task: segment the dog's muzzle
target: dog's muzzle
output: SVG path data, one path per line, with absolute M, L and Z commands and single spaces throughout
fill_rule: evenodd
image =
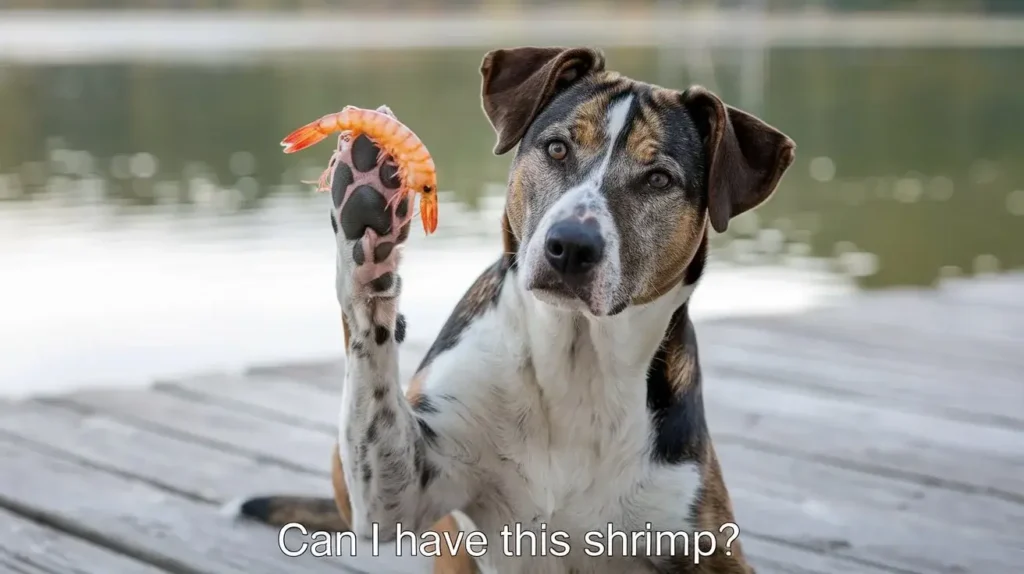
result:
M 588 210 L 578 209 L 572 215 L 559 217 L 539 230 L 539 234 L 531 240 L 524 264 L 524 286 L 539 299 L 556 306 L 574 308 L 584 307 L 593 315 L 605 315 L 612 311 L 618 278 L 617 237 L 607 223 Z
M 544 241 L 544 252 L 547 262 L 558 276 L 567 286 L 578 287 L 586 283 L 602 260 L 604 256 L 605 242 L 595 219 L 581 220 L 574 218 L 569 218 L 556 223 L 549 228 Z

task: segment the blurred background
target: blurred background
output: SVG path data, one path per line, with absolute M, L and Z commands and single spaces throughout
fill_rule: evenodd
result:
M 306 184 L 326 166 L 330 144 L 286 157 L 277 142 L 295 127 L 348 104 L 369 108 L 386 103 L 424 139 L 435 158 L 444 195 L 438 235 L 425 240 L 415 227 L 406 266 L 410 337 L 428 342 L 471 280 L 499 251 L 497 229 L 510 157 L 493 156 L 494 135 L 479 105 L 479 62 L 487 49 L 525 44 L 587 44 L 605 49 L 610 67 L 640 79 L 680 89 L 697 82 L 780 128 L 798 142 L 797 159 L 774 198 L 713 239 L 713 270 L 695 300 L 696 316 L 790 312 L 864 291 L 936 284 L 951 278 L 1001 273 L 1024 266 L 1024 145 L 1020 122 L 1024 115 L 1024 0 L 769 0 L 695 1 L 613 0 L 575 3 L 527 0 L 0 0 L 0 347 L 0 395 L 47 391 L 94 383 L 141 384 L 160 376 L 265 363 L 340 356 L 341 338 L 333 289 L 333 244 L 327 213 L 330 200 Z

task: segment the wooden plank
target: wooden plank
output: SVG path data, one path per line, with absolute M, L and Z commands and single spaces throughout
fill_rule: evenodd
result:
M 861 405 L 824 396 L 796 392 L 788 388 L 747 379 L 722 379 L 707 383 L 704 393 L 709 425 L 717 440 L 760 444 L 782 451 L 890 475 L 991 494 L 1015 501 L 1024 501 L 1024 435 L 1010 430 Z
M 817 349 L 817 353 L 861 356 L 872 361 L 883 361 L 904 368 L 911 368 L 915 365 L 929 365 L 975 376 L 981 371 L 1010 381 L 1024 364 L 1024 359 L 1015 352 L 1022 344 L 1017 342 L 1004 344 L 983 339 L 966 327 L 933 335 L 923 334 L 902 325 L 868 325 L 838 314 L 847 312 L 846 308 L 835 309 L 824 309 L 801 315 L 782 317 L 757 317 L 710 322 L 697 326 L 698 339 L 715 331 L 720 326 L 731 326 L 749 333 L 745 340 L 765 344 L 770 337 L 785 337 L 785 352 Z
M 824 331 L 838 337 L 845 333 L 858 334 L 869 340 L 891 341 L 899 349 L 928 349 L 965 357 L 985 353 L 988 346 L 998 350 L 1009 350 L 1020 345 L 1024 338 L 1024 315 L 1004 309 L 990 307 L 958 305 L 954 303 L 944 303 L 940 298 L 910 293 L 891 293 L 864 295 L 851 304 L 824 308 L 808 313 L 787 317 L 798 324 L 820 322 Z
M 336 434 L 341 403 L 341 389 L 332 392 L 319 385 L 307 385 L 308 375 L 301 383 L 290 377 L 269 374 L 260 376 L 214 376 L 192 377 L 169 383 L 160 383 L 155 387 L 159 390 L 184 396 L 249 413 L 259 418 L 266 417 L 293 425 L 303 426 L 327 433 Z
M 95 389 L 76 392 L 54 401 L 75 405 L 110 415 L 131 425 L 156 430 L 227 451 L 262 457 L 309 472 L 324 472 L 329 470 L 330 449 L 336 435 L 292 425 L 212 403 L 206 403 L 156 390 L 144 393 L 122 390 Z
M 7 572 L 21 572 L 35 574 L 82 574 L 96 572 L 115 574 L 159 574 L 167 572 L 155 566 L 144 563 L 50 528 L 0 508 L 0 570 Z
M 800 507 L 812 507 L 836 514 L 843 514 L 847 506 L 898 521 L 905 516 L 914 516 L 937 523 L 946 524 L 953 530 L 963 528 L 1001 534 L 1024 530 L 1024 506 L 984 495 L 960 492 L 919 483 L 838 468 L 834 466 L 760 450 L 751 446 L 720 441 L 715 446 L 728 487 L 739 486 L 774 496 L 800 499 Z
M 828 555 L 845 557 L 868 564 L 924 574 L 935 572 L 1014 572 L 1024 558 L 1024 552 L 1014 531 L 998 536 L 986 531 L 951 528 L 946 525 L 926 521 L 912 515 L 869 511 L 852 504 L 840 504 L 823 508 L 807 503 L 800 497 L 787 498 L 778 493 L 767 493 L 749 488 L 739 481 L 727 479 L 737 521 L 743 529 L 808 549 L 815 549 Z
M 739 539 L 742 543 L 744 552 L 757 574 L 906 574 L 905 570 L 901 571 L 886 567 L 855 561 L 845 558 L 808 550 L 756 537 L 752 537 L 741 532 Z
M 821 463 L 763 451 L 751 446 L 720 442 L 716 446 L 726 483 L 731 488 L 743 488 L 782 499 L 795 500 L 803 513 L 807 509 L 833 516 L 845 517 L 862 516 L 869 522 L 884 521 L 901 522 L 908 516 L 935 524 L 952 531 L 964 530 L 986 532 L 1000 537 L 1024 529 L 1024 504 L 1018 504 L 979 494 L 961 492 L 832 467 Z
M 719 375 L 737 374 L 800 387 L 814 387 L 848 398 L 865 397 L 879 399 L 883 405 L 916 408 L 954 418 L 1024 429 L 1024 413 L 1015 405 L 1024 404 L 1024 386 L 1016 379 L 1003 378 L 987 373 L 971 375 L 926 363 L 914 363 L 866 357 L 848 346 L 837 345 L 812 338 L 799 338 L 775 331 L 759 332 L 746 328 L 716 325 L 714 329 L 706 329 L 699 335 L 701 360 L 707 378 L 712 381 Z
M 87 415 L 61 406 L 34 401 L 27 401 L 12 405 L 0 405 L 0 430 L 29 442 L 39 444 L 104 469 L 109 469 L 197 499 L 218 503 L 223 503 L 245 495 L 262 492 L 285 492 L 307 495 L 331 495 L 328 473 L 329 453 L 321 453 L 324 468 L 318 473 L 302 472 L 280 466 L 264 457 L 259 459 L 129 425 L 102 414 Z
M 344 360 L 318 363 L 288 365 L 278 369 L 268 367 L 250 370 L 250 374 L 242 376 L 222 376 L 218 375 L 193 377 L 159 383 L 156 389 L 233 409 L 239 409 L 259 417 L 270 417 L 279 421 L 336 434 L 344 375 Z M 400 365 L 406 365 L 408 373 L 413 371 L 420 359 L 420 349 L 403 347 L 399 357 Z
M 179 497 L 144 483 L 121 478 L 30 447 L 18 441 L 0 437 L 0 459 L 4 460 L 4 472 L 0 474 L 0 504 L 15 511 L 121 552 L 176 572 L 220 574 L 234 572 L 277 574 L 281 572 L 338 572 L 339 562 L 318 560 L 307 554 L 297 557 L 286 557 L 278 550 L 276 530 L 240 521 L 231 521 L 217 513 L 216 508 Z

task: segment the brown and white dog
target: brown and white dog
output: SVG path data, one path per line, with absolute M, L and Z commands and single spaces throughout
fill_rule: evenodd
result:
M 435 559 L 435 572 L 656 572 L 751 573 L 738 541 L 723 551 L 729 530 L 722 531 L 718 552 L 694 565 L 692 557 L 677 555 L 586 555 L 583 534 L 590 531 L 713 531 L 735 519 L 705 419 L 695 330 L 688 316 L 688 301 L 705 267 L 709 225 L 721 233 L 733 218 L 767 200 L 794 159 L 794 142 L 780 131 L 697 86 L 682 92 L 636 81 L 606 70 L 603 53 L 587 48 L 523 47 L 489 52 L 481 66 L 483 108 L 497 134 L 496 155 L 517 148 L 511 168 L 503 226 L 504 254 L 475 281 L 448 319 L 403 396 L 398 375 L 398 347 L 404 336 L 404 320 L 399 313 L 398 245 L 409 235 L 394 212 L 381 217 L 383 202 L 396 192 L 371 141 L 358 139 L 332 163 L 334 199 L 331 220 L 337 239 L 337 289 L 347 344 L 347 364 L 333 470 L 334 501 L 282 496 L 251 498 L 241 506 L 244 515 L 279 526 L 296 520 L 308 528 L 347 529 L 369 537 L 372 522 L 385 534 L 401 523 L 405 529 L 455 532 L 466 527 L 454 517 L 464 515 L 493 542 L 504 526 L 569 534 L 567 556 L 509 556 L 493 551 L 476 561 L 461 553 Z

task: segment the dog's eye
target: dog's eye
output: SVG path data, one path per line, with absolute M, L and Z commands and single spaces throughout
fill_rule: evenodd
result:
M 564 142 L 556 140 L 551 142 L 547 145 L 547 152 L 552 159 L 561 160 L 565 158 L 568 152 L 568 148 Z
M 670 177 L 666 173 L 659 171 L 655 171 L 648 175 L 647 181 L 650 186 L 657 189 L 661 189 L 667 187 L 670 182 Z

